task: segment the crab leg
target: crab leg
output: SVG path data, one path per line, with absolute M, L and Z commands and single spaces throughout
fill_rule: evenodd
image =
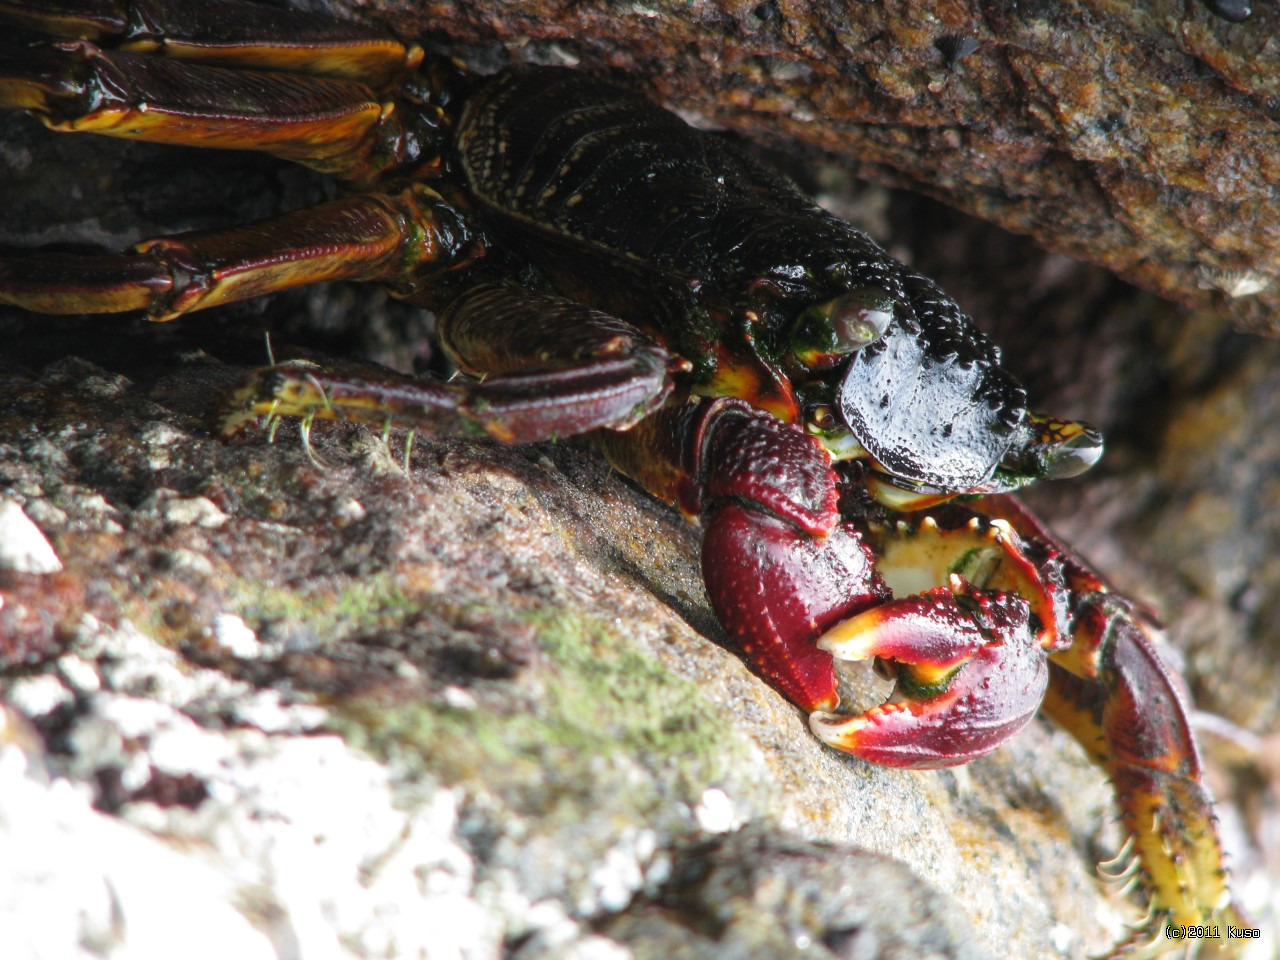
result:
M 439 334 L 447 350 L 464 371 L 484 372 L 483 379 L 442 382 L 389 375 L 382 379 L 358 378 L 309 367 L 283 365 L 254 372 L 228 396 L 221 424 L 225 434 L 262 415 L 329 418 L 416 427 L 432 433 L 486 433 L 506 442 L 528 442 L 603 428 L 626 429 L 660 405 L 672 389 L 671 375 L 689 366 L 633 326 L 575 302 L 514 287 L 479 286 L 460 297 L 440 316 Z
M 1116 952 L 1129 957 L 1144 956 L 1138 946 L 1160 922 L 1199 926 L 1208 923 L 1244 925 L 1231 902 L 1210 792 L 1204 784 L 1199 752 L 1189 723 L 1189 697 L 1181 678 L 1163 661 L 1157 648 L 1159 627 L 1125 598 L 1111 592 L 1101 578 L 1067 550 L 1028 510 L 1011 497 L 992 497 L 980 502 L 982 511 L 1000 517 L 1045 554 L 1046 561 L 1063 564 L 1071 610 L 1070 643 L 1051 653 L 1050 683 L 1043 707 L 1048 715 L 1075 737 L 1112 779 L 1119 802 L 1121 818 L 1143 874 L 1153 916 L 1149 926 Z
M 420 141 L 436 145 L 433 129 L 407 131 L 402 122 L 408 114 L 418 115 L 421 111 L 398 111 L 380 101 L 372 89 L 354 81 L 325 77 L 261 71 L 241 71 L 144 55 L 103 50 L 88 41 L 72 40 L 46 46 L 0 47 L 0 105 L 25 109 L 55 132 L 83 131 L 160 143 L 266 152 L 356 184 L 369 183 L 385 170 L 416 162 Z M 427 146 L 428 161 L 439 151 Z
M 143 53 L 154 51 L 167 57 L 222 66 L 302 72 L 357 80 L 379 87 L 399 79 L 422 59 L 421 47 L 403 44 L 386 31 L 310 13 L 267 7 L 260 3 L 229 0 L 44 0 L 37 4 L 0 0 L 0 19 L 56 37 L 88 40 L 126 52 Z
M 144 309 L 154 320 L 167 320 L 184 313 L 302 285 L 334 279 L 400 281 L 414 268 L 427 263 L 449 265 L 461 258 L 468 238 L 451 207 L 430 189 L 418 186 L 396 195 L 370 194 L 343 199 L 241 227 L 190 233 L 143 241 L 124 253 L 93 255 L 38 254 L 0 258 L 0 302 L 43 313 L 110 313 Z

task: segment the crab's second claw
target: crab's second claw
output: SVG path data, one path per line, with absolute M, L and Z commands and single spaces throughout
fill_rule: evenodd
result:
M 977 590 L 957 576 L 951 577 L 951 588 L 941 587 L 879 606 L 841 623 L 819 639 L 818 645 L 838 659 L 861 660 L 876 657 L 896 676 L 897 686 L 890 700 L 857 716 L 815 711 L 809 721 L 815 735 L 832 746 L 874 762 L 901 767 L 929 768 L 964 764 L 995 749 L 1025 726 L 1040 706 L 1048 681 L 1047 659 L 1031 628 L 1029 604 L 1013 594 Z

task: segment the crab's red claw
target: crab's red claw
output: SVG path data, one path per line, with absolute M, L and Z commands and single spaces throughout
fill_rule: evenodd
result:
M 816 711 L 809 719 L 815 735 L 834 747 L 878 763 L 902 767 L 928 768 L 964 764 L 995 749 L 1023 728 L 1039 708 L 1048 682 L 1047 659 L 1031 628 L 1029 604 L 1015 595 L 977 590 L 953 574 L 950 588 L 940 587 L 871 609 L 831 629 L 816 645 L 841 660 L 879 658 L 898 678 L 891 701 L 855 716 Z
M 704 579 L 717 614 L 753 667 L 796 704 L 809 711 L 831 709 L 838 703 L 832 657 L 813 645 L 813 639 L 831 624 L 887 597 L 887 590 L 875 573 L 868 549 L 851 525 L 839 524 L 825 538 L 816 538 L 798 529 L 794 524 L 751 506 L 730 503 L 719 509 L 707 527 L 703 549 Z
M 890 592 L 875 570 L 870 549 L 854 525 L 840 521 L 830 459 L 817 439 L 737 399 L 723 397 L 671 404 L 628 433 L 614 433 L 606 440 L 612 461 L 651 488 L 664 490 L 691 515 L 700 515 L 705 528 L 702 550 L 703 579 L 718 619 L 750 666 L 805 711 L 834 708 L 838 700 L 831 656 L 813 647 L 813 640 L 832 625 L 890 597 Z M 670 450 L 678 471 L 654 470 L 653 448 Z M 639 457 L 636 440 L 648 441 Z

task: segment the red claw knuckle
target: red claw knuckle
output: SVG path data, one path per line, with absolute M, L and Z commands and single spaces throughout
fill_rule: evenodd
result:
M 825 535 L 837 521 L 837 495 L 829 458 L 815 439 L 767 414 L 734 406 L 717 418 L 707 431 L 703 455 L 703 470 L 706 474 L 705 497 L 710 504 L 730 499 L 749 501 L 796 524 L 812 535 Z
M 703 546 L 703 575 L 713 608 L 737 646 L 757 670 L 800 707 L 810 710 L 835 706 L 835 676 L 830 655 L 814 646 L 813 640 L 829 626 L 883 600 L 888 592 L 875 572 L 870 552 L 854 529 L 842 524 L 823 540 L 814 539 L 785 520 L 738 503 L 729 503 L 714 512 L 708 521 Z

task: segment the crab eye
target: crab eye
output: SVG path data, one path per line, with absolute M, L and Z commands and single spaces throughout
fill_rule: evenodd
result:
M 832 366 L 842 358 L 879 340 L 885 333 L 893 319 L 894 300 L 887 291 L 876 287 L 863 287 L 850 290 L 830 300 L 807 308 L 798 317 L 792 334 L 790 349 L 793 356 L 807 369 L 824 369 Z
M 1061 479 L 1076 476 L 1093 466 L 1101 457 L 1105 445 L 1101 433 L 1088 424 L 1043 416 L 1029 412 L 1024 423 L 1025 442 L 1013 445 L 1001 466 L 1014 475 L 1028 479 Z

